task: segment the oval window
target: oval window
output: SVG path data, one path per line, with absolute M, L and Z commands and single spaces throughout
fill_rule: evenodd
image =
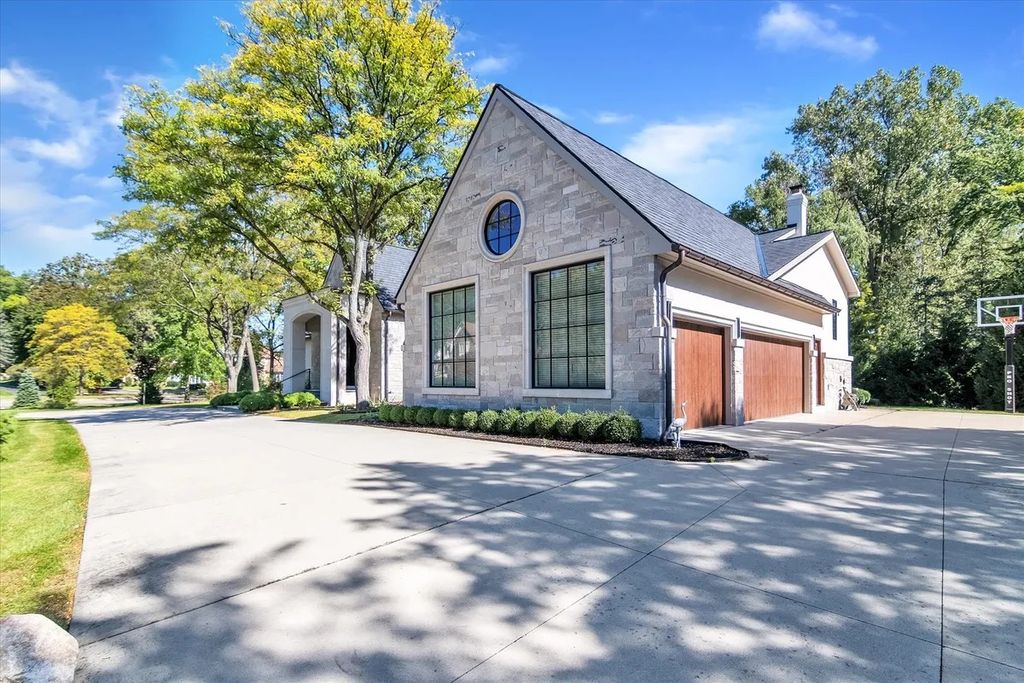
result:
M 509 199 L 500 202 L 492 209 L 487 218 L 484 229 L 485 242 L 489 251 L 496 256 L 505 255 L 516 243 L 520 234 L 521 220 L 521 215 L 517 204 Z

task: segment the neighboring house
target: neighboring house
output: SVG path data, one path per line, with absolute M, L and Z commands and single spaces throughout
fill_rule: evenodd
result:
M 798 187 L 788 198 L 790 228 L 760 236 L 501 86 L 496 86 L 396 297 L 405 314 L 404 402 L 475 408 L 552 406 L 577 410 L 622 408 L 640 418 L 646 435 L 659 435 L 686 401 L 690 428 L 836 407 L 841 385 L 851 386 L 848 323 L 849 298 L 860 295 L 852 273 L 833 233 L 807 234 L 807 199 Z
M 335 314 L 312 301 L 309 296 L 301 295 L 283 301 L 283 376 L 282 389 L 285 393 L 307 390 L 316 394 L 328 405 L 355 404 L 355 344 L 345 325 Z M 404 316 L 395 303 L 394 296 L 416 252 L 397 246 L 385 246 L 377 253 L 370 277 L 379 290 L 372 306 L 370 329 L 370 395 L 374 400 L 401 400 L 403 390 L 402 351 L 404 340 Z M 337 258 L 329 268 L 324 284 L 324 290 L 339 290 L 341 281 Z

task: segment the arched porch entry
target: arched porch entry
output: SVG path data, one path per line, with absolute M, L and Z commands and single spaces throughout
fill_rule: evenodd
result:
M 334 315 L 305 297 L 295 297 L 284 301 L 284 369 L 282 383 L 282 392 L 309 391 L 318 396 L 321 401 L 329 405 L 336 405 L 344 401 L 344 394 L 345 346 L 337 343 L 338 336 L 346 332 Z

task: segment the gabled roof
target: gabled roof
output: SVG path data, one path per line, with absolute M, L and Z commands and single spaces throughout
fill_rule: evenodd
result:
M 662 178 L 638 165 L 499 84 L 494 89 L 427 229 L 421 248 L 428 238 L 435 219 L 443 212 L 450 190 L 457 182 L 463 163 L 475 141 L 478 130 L 496 101 L 505 101 L 520 111 L 541 133 L 575 160 L 579 166 L 610 191 L 624 208 L 628 209 L 669 243 L 681 246 L 687 253 L 687 257 L 826 310 L 837 310 L 824 297 L 785 280 L 773 277 L 765 261 L 764 244 L 751 230 Z M 772 254 L 773 264 L 781 257 L 781 250 Z M 397 292 L 401 292 L 408 277 L 408 271 Z M 414 257 L 410 269 L 417 263 Z
M 821 245 L 831 237 L 831 231 L 795 237 L 786 236 L 791 229 L 784 229 L 755 235 L 760 243 L 766 270 L 765 276 L 770 276 L 807 251 Z
M 671 241 L 752 274 L 764 277 L 757 255 L 756 237 L 748 228 L 734 221 L 712 207 L 584 134 L 498 84 L 495 88 L 503 92 L 551 135 Z
M 394 298 L 416 254 L 416 250 L 394 245 L 389 245 L 382 248 L 374 261 L 373 270 L 373 281 L 378 287 L 378 298 L 382 306 L 387 310 L 394 310 L 398 308 Z

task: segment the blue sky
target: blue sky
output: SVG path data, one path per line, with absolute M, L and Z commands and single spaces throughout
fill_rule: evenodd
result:
M 452 2 L 442 4 L 442 13 L 461 28 L 458 46 L 479 83 L 500 82 L 722 210 L 759 174 L 760 161 L 772 149 L 789 150 L 786 129 L 799 105 L 826 97 L 837 83 L 854 84 L 882 68 L 895 71 L 915 65 L 945 64 L 962 72 L 966 90 L 987 101 L 1000 95 L 1024 103 L 1024 3 L 908 2 L 891 3 L 693 2 Z M 241 22 L 237 2 L 24 2 L 4 0 L 0 14 L 0 264 L 20 273 L 77 251 L 107 257 L 115 246 L 92 238 L 96 223 L 123 208 L 119 184 L 109 176 L 122 146 L 117 125 L 120 94 L 125 85 L 157 79 L 169 87 L 179 86 L 200 65 L 218 63 L 231 51 L 217 21 Z

